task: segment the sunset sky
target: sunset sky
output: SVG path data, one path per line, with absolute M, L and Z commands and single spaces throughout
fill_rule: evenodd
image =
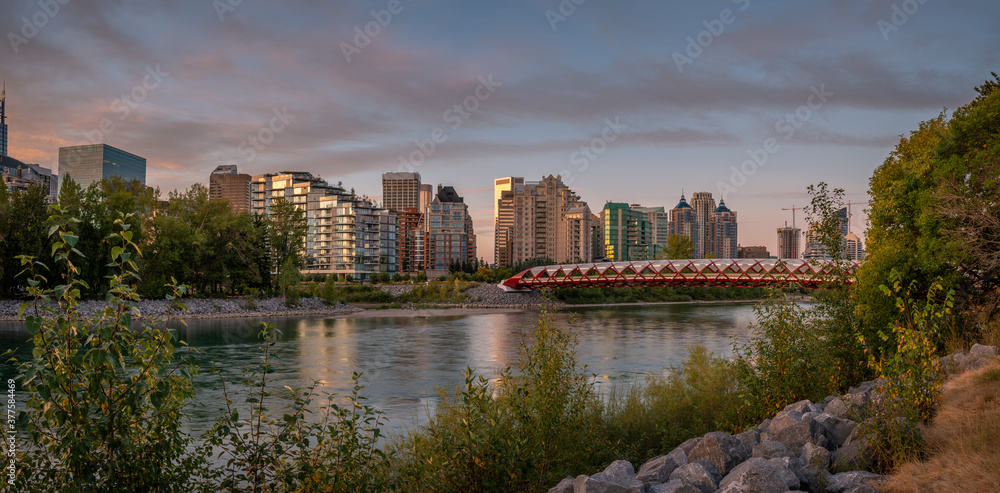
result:
M 900 139 L 924 121 L 972 100 L 975 87 L 1000 70 L 1000 2 L 993 0 L 762 1 L 463 0 L 287 1 L 241 0 L 4 0 L 0 5 L 0 78 L 6 82 L 11 157 L 56 169 L 58 147 L 101 141 L 147 158 L 147 183 L 164 192 L 206 182 L 216 165 L 233 163 L 249 175 L 290 169 L 308 171 L 378 199 L 381 172 L 413 168 L 427 183 L 453 185 L 470 204 L 482 258 L 493 259 L 493 178 L 514 175 L 532 180 L 558 173 L 598 212 L 607 200 L 673 208 L 682 192 L 710 191 L 739 214 L 739 244 L 776 247 L 775 229 L 792 217 L 780 208 L 808 204 L 807 185 L 824 181 L 846 190 L 849 200 L 865 201 L 870 177 Z M 851 230 L 862 234 L 865 220 L 857 206 Z

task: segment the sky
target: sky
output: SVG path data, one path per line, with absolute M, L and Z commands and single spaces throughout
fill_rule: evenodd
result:
M 518 175 L 530 180 L 559 174 L 597 213 L 607 201 L 674 208 L 681 195 L 707 190 L 739 214 L 739 244 L 765 246 L 776 254 L 776 229 L 793 220 L 790 208 L 808 204 L 807 186 L 821 182 L 844 189 L 847 201 L 865 202 L 869 178 L 900 140 L 922 122 L 973 100 L 976 86 L 1000 71 L 1000 4 L 994 0 L 894 0 L 824 1 L 705 0 L 681 2 L 612 0 L 508 0 L 496 2 L 445 0 L 285 0 L 4 0 L 0 5 L 0 79 L 6 82 L 10 156 L 58 170 L 58 147 L 103 142 L 147 158 L 147 184 L 166 192 L 208 182 L 209 173 L 219 164 L 235 164 L 248 175 L 289 170 L 308 171 L 379 201 L 383 171 L 418 171 L 424 183 L 452 185 L 464 196 L 474 220 L 480 257 L 493 257 L 493 178 Z M 852 232 L 864 234 L 864 204 L 852 207 Z

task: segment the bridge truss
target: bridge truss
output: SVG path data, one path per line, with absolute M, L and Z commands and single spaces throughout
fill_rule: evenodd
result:
M 635 261 L 542 266 L 525 270 L 498 284 L 503 290 L 513 292 L 544 288 L 568 288 L 646 286 L 719 286 L 762 287 L 767 286 L 815 288 L 826 282 L 834 281 L 838 265 L 828 260 L 813 261 L 797 259 L 782 260 L 774 259 L 686 259 L 678 260 Z M 860 265 L 856 262 L 847 262 L 840 265 L 851 276 Z

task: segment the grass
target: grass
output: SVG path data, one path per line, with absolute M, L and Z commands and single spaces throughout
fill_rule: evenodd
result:
M 946 385 L 939 412 L 924 431 L 928 446 L 929 456 L 925 461 L 907 463 L 900 467 L 894 476 L 883 485 L 884 492 L 905 493 L 928 491 L 953 493 L 996 491 L 1000 490 L 1000 448 L 996 447 L 1000 440 L 1000 363 L 980 370 L 963 374 L 956 380 Z

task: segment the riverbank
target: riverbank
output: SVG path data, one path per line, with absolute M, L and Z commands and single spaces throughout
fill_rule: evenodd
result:
M 169 303 L 163 300 L 142 300 L 137 304 L 142 317 L 163 318 L 170 314 L 172 318 L 178 318 L 187 320 L 200 319 L 241 318 L 262 318 L 296 316 L 337 316 L 363 311 L 361 308 L 340 303 L 328 305 L 318 298 L 302 298 L 295 307 L 287 307 L 283 298 L 249 299 L 186 299 L 182 300 L 188 311 L 176 311 L 169 313 Z M 22 301 L 18 300 L 0 300 L 0 321 L 18 321 L 17 314 Z M 89 300 L 78 303 L 81 313 L 88 315 L 97 314 L 108 305 L 103 301 Z M 24 313 L 31 314 L 33 309 L 29 307 Z

